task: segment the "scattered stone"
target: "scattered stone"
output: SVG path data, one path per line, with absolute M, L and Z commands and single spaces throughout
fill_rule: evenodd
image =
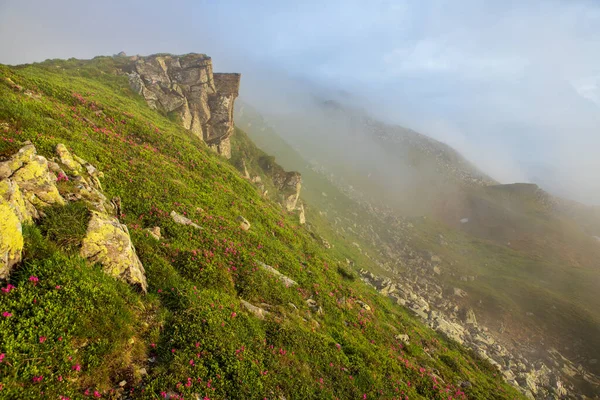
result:
M 115 218 L 107 215 L 92 211 L 92 216 L 89 222 L 85 238 L 83 239 L 80 253 L 82 257 L 86 258 L 92 262 L 99 262 L 103 267 L 105 272 L 113 276 L 126 281 L 132 284 L 140 286 L 143 291 L 146 292 L 147 286 L 144 268 L 137 255 L 126 226 L 122 224 Z
M 357 300 L 356 303 L 360 305 L 363 309 L 367 311 L 371 311 L 371 307 L 366 303 L 360 300 Z
M 467 296 L 467 292 L 459 288 L 455 288 L 457 287 L 453 288 L 453 295 L 460 298 L 463 298 Z
M 161 239 L 161 232 L 160 227 L 156 226 L 152 228 L 147 228 L 146 230 L 154 239 L 159 240 Z
M 248 302 L 244 300 L 240 300 L 241 303 L 244 308 L 257 317 L 262 320 L 264 320 L 267 315 L 271 313 L 259 307 L 255 306 Z
M 462 218 L 461 220 L 460 218 L 460 223 L 463 224 L 467 223 L 469 222 L 469 218 Z
M 203 228 L 193 222 L 193 221 L 186 217 L 177 213 L 173 210 L 170 214 L 170 215 L 174 222 L 178 223 L 178 224 L 191 226 L 197 229 L 198 229 L 202 230 Z
M 324 311 L 322 307 L 318 305 L 318 303 L 313 299 L 307 299 L 306 302 L 310 310 L 318 315 L 323 315 L 324 313 Z
M 122 381 L 118 383 L 120 384 L 117 384 L 121 387 L 124 387 L 127 383 L 127 381 L 125 380 Z
M 300 225 L 304 225 L 306 223 L 306 219 L 305 212 L 303 204 L 300 204 L 299 209 L 299 221 Z
M 250 229 L 251 225 L 249 221 L 245 218 L 242 216 L 238 216 L 238 221 L 240 221 L 240 227 L 243 231 L 247 231 Z
M 410 340 L 409 335 L 405 334 L 399 334 L 395 336 L 396 341 L 397 340 L 399 340 L 402 342 L 406 345 L 410 345 L 409 338 Z
M 260 261 L 256 261 L 260 268 L 266 271 L 275 276 L 287 287 L 293 286 L 297 285 L 297 282 L 279 272 L 278 270 Z
M 442 270 L 441 269 L 440 267 L 436 265 L 436 266 L 433 267 L 433 272 L 437 275 L 441 275 Z

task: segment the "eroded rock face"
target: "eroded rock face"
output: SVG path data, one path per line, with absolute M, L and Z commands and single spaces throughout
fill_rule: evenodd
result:
M 203 54 L 192 54 L 182 56 L 168 55 L 155 55 L 137 58 L 128 76 L 132 89 L 143 96 L 151 108 L 158 109 L 167 113 L 176 112 L 184 127 L 190 130 L 203 140 L 213 149 L 227 158 L 231 157 L 230 137 L 234 130 L 233 111 L 234 102 L 238 95 L 241 74 L 219 73 L 213 74 L 211 58 Z
M 147 289 L 147 285 L 144 268 L 137 255 L 126 226 L 120 223 L 116 218 L 97 212 L 93 211 L 80 252 L 81 256 L 91 261 L 100 263 L 103 267 L 105 272 L 113 276 L 124 280 L 132 284 L 140 286 L 144 293 Z

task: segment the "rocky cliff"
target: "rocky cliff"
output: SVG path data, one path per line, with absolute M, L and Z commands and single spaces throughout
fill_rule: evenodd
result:
M 150 107 L 168 113 L 175 113 L 185 128 L 190 130 L 205 141 L 213 150 L 227 158 L 231 157 L 230 137 L 234 128 L 233 112 L 235 99 L 238 95 L 241 74 L 232 73 L 213 73 L 212 60 L 207 55 L 191 53 L 182 56 L 168 55 L 153 55 L 145 57 L 133 57 L 131 66 L 127 70 L 131 87 L 145 98 Z

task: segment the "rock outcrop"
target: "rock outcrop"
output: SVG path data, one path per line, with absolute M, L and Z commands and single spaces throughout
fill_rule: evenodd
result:
M 99 177 L 104 176 L 93 165 L 73 154 L 62 144 L 56 145 L 57 162 L 49 161 L 44 157 L 37 154 L 37 149 L 27 141 L 20 150 L 6 160 L 0 162 L 0 279 L 7 278 L 13 266 L 20 261 L 24 242 L 22 231 L 22 223 L 32 223 L 37 219 L 44 216 L 44 208 L 51 205 L 64 205 L 68 201 L 84 201 L 92 214 L 80 252 L 81 256 L 91 261 L 100 263 L 107 273 L 141 287 L 145 292 L 147 287 L 144 269 L 136 253 L 126 226 L 120 223 L 112 214 L 116 209 L 102 193 Z M 71 182 L 60 191 L 56 184 L 57 181 Z
M 231 157 L 230 137 L 234 129 L 233 113 L 235 100 L 238 95 L 241 74 L 232 73 L 213 73 L 211 58 L 204 54 L 190 54 L 180 56 L 170 55 L 155 55 L 137 58 L 128 73 L 131 88 L 143 96 L 151 108 L 157 109 L 166 113 L 176 113 L 184 127 L 190 130 L 217 152 L 227 158 Z

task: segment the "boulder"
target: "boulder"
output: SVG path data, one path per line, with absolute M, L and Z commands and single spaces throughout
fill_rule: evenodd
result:
M 100 213 L 92 211 L 92 216 L 89 222 L 86 234 L 83 240 L 80 253 L 82 257 L 102 265 L 105 272 L 113 276 L 140 287 L 145 293 L 147 289 L 147 285 L 144 268 L 137 255 L 126 226 L 120 223 L 116 218 Z
M 191 226 L 197 229 L 204 229 L 198 225 L 188 218 L 175 212 L 176 211 L 171 211 L 170 215 L 174 222 L 178 223 L 178 224 Z
M 13 172 L 10 176 L 13 182 L 17 184 L 22 193 L 27 208 L 31 215 L 37 216 L 37 208 L 55 204 L 62 204 L 66 203 L 58 191 L 55 183 L 57 179 L 55 175 L 49 170 L 47 159 L 36 154 L 36 148 L 31 144 L 27 144 L 16 154 L 12 156 L 10 160 L 6 162 Z M 0 168 L 5 172 L 5 168 Z

